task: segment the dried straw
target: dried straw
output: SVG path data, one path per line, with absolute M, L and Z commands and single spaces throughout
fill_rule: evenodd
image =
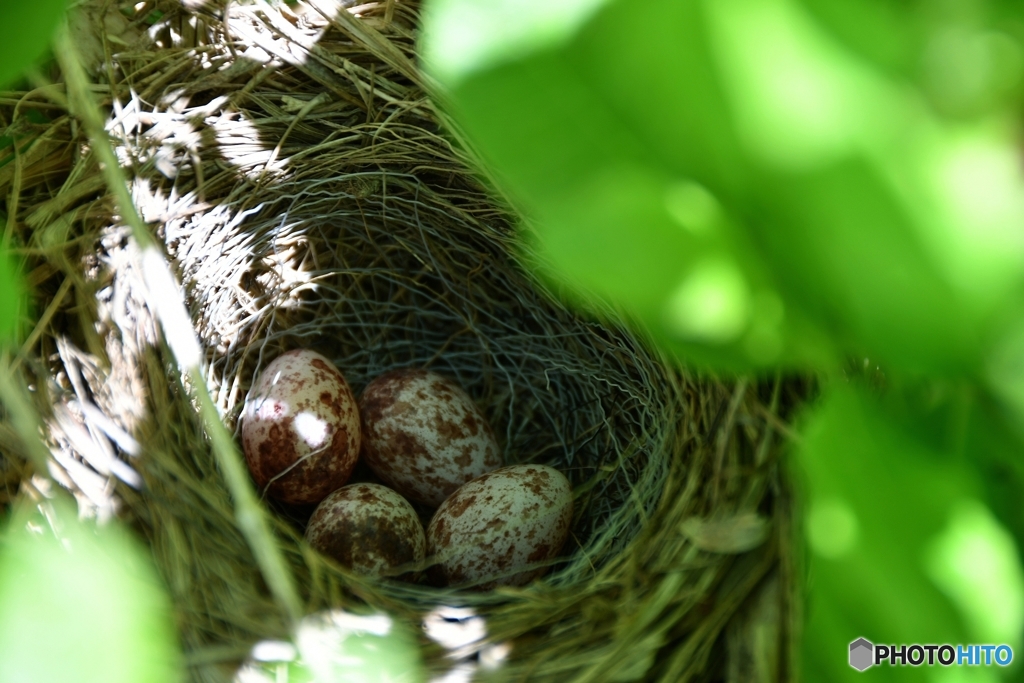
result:
M 779 433 L 801 392 L 789 383 L 725 384 L 680 373 L 606 311 L 600 324 L 563 308 L 519 263 L 530 256 L 505 205 L 483 187 L 426 94 L 414 58 L 415 6 L 390 1 L 345 8 L 324 0 L 288 7 L 257 3 L 187 9 L 175 2 L 155 0 L 126 15 L 110 4 L 83 4 L 72 23 L 81 47 L 96 63 L 94 91 L 112 111 L 107 124 L 139 210 L 161 239 L 187 288 L 192 318 L 206 349 L 204 373 L 226 422 L 234 430 L 245 394 L 263 365 L 288 347 L 312 347 L 333 358 L 357 392 L 376 375 L 394 367 L 429 367 L 457 379 L 479 403 L 495 428 L 508 462 L 543 462 L 560 468 L 573 482 L 577 511 L 564 555 L 545 579 L 529 587 L 481 593 L 354 577 L 303 545 L 300 532 L 309 510 L 275 506 L 274 526 L 309 613 L 328 608 L 375 608 L 417 625 L 453 607 L 469 608 L 487 634 L 454 650 L 422 636 L 423 651 L 433 675 L 466 666 L 490 681 L 783 680 L 791 670 L 793 607 L 788 493 L 778 471 Z M 5 197 L 4 234 L 27 260 L 39 302 L 34 326 L 10 367 L 25 373 L 48 428 L 53 473 L 91 514 L 128 518 L 146 539 L 171 592 L 192 681 L 227 681 L 257 640 L 287 637 L 288 624 L 260 575 L 194 405 L 157 330 L 133 239 L 117 217 L 76 119 L 64 110 L 62 76 L 53 72 L 54 85 L 0 94 L 0 125 L 15 144 L 0 149 L 0 196 Z M 0 419 L 0 504 L 31 470 L 11 428 Z M 485 671 L 498 645 L 510 646 L 499 667 Z

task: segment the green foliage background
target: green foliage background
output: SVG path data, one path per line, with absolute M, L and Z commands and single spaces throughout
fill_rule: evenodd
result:
M 36 683 L 73 680 L 79 683 L 168 683 L 179 680 L 180 665 L 170 603 L 149 560 L 123 528 L 111 525 L 101 529 L 79 522 L 72 502 L 60 500 L 46 506 L 51 512 L 50 516 L 19 514 L 0 544 L 0 680 L 11 683 Z
M 803 416 L 795 463 L 807 498 L 808 610 L 804 648 L 804 680 L 845 680 L 860 675 L 846 664 L 847 645 L 861 635 L 875 642 L 1005 642 L 1019 648 L 1024 627 L 1022 440 L 1024 423 L 1024 192 L 1021 153 L 1021 98 L 1024 81 L 1024 14 L 1016 3 L 981 0 L 885 2 L 881 0 L 575 0 L 571 2 L 434 0 L 428 4 L 422 52 L 466 135 L 481 151 L 496 182 L 522 208 L 543 261 L 537 266 L 584 308 L 602 299 L 628 311 L 682 362 L 716 372 L 816 372 L 823 395 Z M 965 672 L 924 668 L 872 669 L 875 680 L 952 679 Z M 1004 670 L 970 671 L 971 680 L 1020 679 L 1024 670 L 1017 664 Z
M 28 2 L 21 0 L 0 0 L 0 17 L 4 17 L 0 24 L 0 86 L 6 86 L 19 77 L 46 52 L 59 20 L 68 4 L 66 0 L 35 0 Z

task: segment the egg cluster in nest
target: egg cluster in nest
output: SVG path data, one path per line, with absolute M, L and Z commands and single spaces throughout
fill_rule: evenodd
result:
M 311 549 L 302 537 L 311 509 L 268 501 L 284 555 L 310 613 L 332 608 L 380 611 L 419 627 L 458 607 L 449 627 L 477 623 L 457 648 L 420 629 L 422 654 L 433 673 L 486 668 L 496 681 L 742 680 L 757 666 L 787 674 L 794 575 L 788 543 L 788 495 L 776 463 L 786 412 L 798 401 L 785 383 L 723 383 L 678 372 L 610 312 L 588 318 L 568 310 L 521 263 L 534 259 L 508 208 L 479 182 L 452 129 L 428 98 L 414 56 L 416 5 L 390 1 L 348 6 L 322 0 L 287 4 L 237 3 L 191 9 L 176 1 L 153 0 L 136 6 L 80 4 L 75 21 L 117 41 L 99 45 L 96 89 L 112 112 L 108 123 L 143 217 L 154 227 L 187 290 L 189 310 L 206 352 L 204 371 L 226 423 L 239 434 L 245 397 L 268 362 L 291 348 L 313 348 L 341 368 L 357 396 L 373 378 L 395 367 L 426 368 L 455 379 L 482 409 L 508 462 L 550 465 L 565 473 L 573 487 L 574 513 L 563 560 L 542 579 L 526 587 L 470 592 L 364 577 L 344 570 Z M 179 632 L 193 681 L 229 680 L 257 641 L 287 636 L 287 623 L 261 576 L 203 428 L 152 317 L 136 246 L 116 217 L 93 158 L 72 116 L 38 92 L 0 93 L 5 121 L 21 121 L 10 102 L 45 114 L 35 146 L 16 164 L 0 165 L 0 191 L 17 195 L 12 237 L 30 260 L 41 316 L 28 369 L 47 425 L 57 478 L 77 493 L 83 509 L 129 519 L 149 544 L 176 606 Z M 0 444 L 9 462 L 24 462 L 2 423 Z

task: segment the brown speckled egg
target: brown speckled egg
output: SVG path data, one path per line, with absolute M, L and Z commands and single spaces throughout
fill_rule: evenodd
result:
M 451 584 L 474 583 L 490 577 L 498 577 L 525 566 L 557 556 L 569 535 L 573 504 L 570 482 L 559 471 L 549 466 L 528 464 L 505 467 L 484 475 L 464 485 L 448 498 L 435 513 L 427 529 L 428 554 L 436 556 L 443 574 Z M 544 567 L 501 577 L 479 585 L 480 589 L 487 590 L 499 585 L 523 585 L 543 574 L 547 568 Z
M 492 430 L 471 398 L 453 382 L 435 373 L 416 369 L 404 369 L 390 372 L 378 377 L 367 386 L 360 399 L 363 430 L 363 458 L 383 481 L 409 499 L 436 507 L 461 485 L 501 465 L 501 456 Z
M 306 532 L 306 538 L 310 545 L 345 566 L 364 575 L 378 576 L 402 565 L 424 560 L 426 543 L 423 527 L 412 505 L 393 490 L 379 484 L 361 483 L 343 487 L 332 493 L 323 500 L 310 518 Z
M 359 416 L 354 396 L 342 374 L 328 359 L 311 350 L 292 350 L 281 355 L 267 366 L 249 393 L 242 415 L 242 441 L 248 466 L 258 487 L 272 497 L 288 503 L 308 504 L 320 502 L 327 494 L 346 483 L 358 459 L 361 444 Z

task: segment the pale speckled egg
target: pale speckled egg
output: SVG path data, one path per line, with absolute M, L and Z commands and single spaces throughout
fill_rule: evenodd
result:
M 472 583 L 511 572 L 518 568 L 556 557 L 569 536 L 573 507 L 571 485 L 563 474 L 550 466 L 527 464 L 504 467 L 484 475 L 464 485 L 443 502 L 432 518 L 427 529 L 428 554 L 434 555 L 445 578 L 453 585 Z M 500 585 L 516 586 L 525 584 L 543 574 L 547 568 L 544 567 L 501 577 L 477 586 L 484 591 Z
M 308 504 L 320 502 L 329 493 L 345 484 L 357 462 L 361 445 L 360 422 L 356 400 L 344 377 L 328 359 L 314 351 L 300 349 L 286 352 L 267 365 L 250 392 L 243 410 L 241 433 L 247 464 L 258 487 L 270 496 L 288 503 Z
M 305 536 L 311 546 L 345 566 L 363 575 L 378 576 L 405 564 L 422 561 L 425 556 L 426 543 L 423 526 L 413 506 L 395 491 L 379 484 L 359 483 L 343 487 L 328 495 L 316 509 L 308 523 Z
M 387 484 L 411 500 L 436 507 L 461 485 L 502 465 L 500 451 L 491 428 L 471 398 L 455 383 L 435 373 L 418 369 L 403 369 L 387 373 L 373 380 L 365 389 L 360 399 L 363 440 L 363 457 L 372 470 Z

